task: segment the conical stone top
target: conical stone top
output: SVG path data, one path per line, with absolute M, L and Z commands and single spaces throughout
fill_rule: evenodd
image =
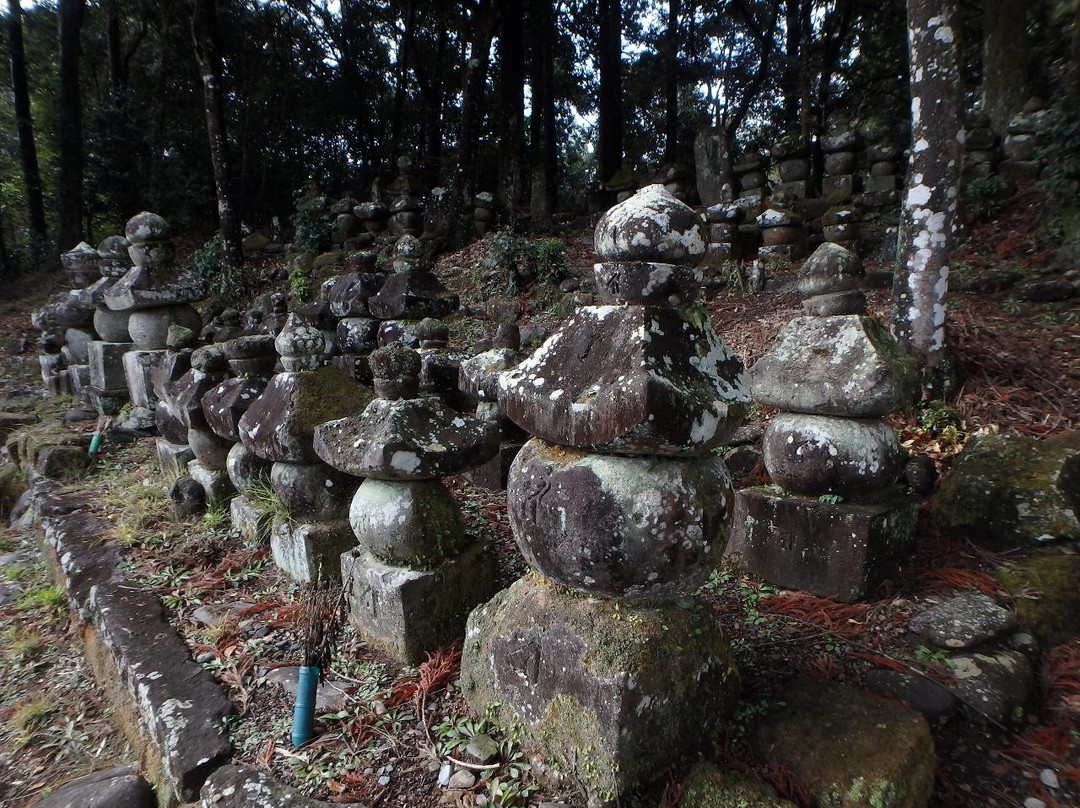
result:
M 325 346 L 325 337 L 319 329 L 301 319 L 296 313 L 289 316 L 285 326 L 275 339 L 274 345 L 281 358 L 282 367 L 287 372 L 292 372 L 315 369 L 321 365 Z

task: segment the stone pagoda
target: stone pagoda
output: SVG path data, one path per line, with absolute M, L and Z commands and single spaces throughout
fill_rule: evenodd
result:
M 351 503 L 349 518 L 359 547 L 341 557 L 342 576 L 350 590 L 350 619 L 370 642 L 406 664 L 419 664 L 428 652 L 461 636 L 469 612 L 492 593 L 495 573 L 491 553 L 468 536 L 459 518 L 458 507 L 440 478 L 484 463 L 498 452 L 499 438 L 496 426 L 460 415 L 437 397 L 419 397 L 421 358 L 416 351 L 396 343 L 372 352 L 370 361 L 377 398 L 359 415 L 323 424 L 316 429 L 315 448 L 321 458 L 340 472 L 364 478 Z
M 741 489 L 736 496 L 734 551 L 741 552 L 749 569 L 777 585 L 849 602 L 863 598 L 894 571 L 897 561 L 912 547 L 918 503 L 893 486 L 905 463 L 897 438 L 883 417 L 913 404 L 918 392 L 918 371 L 878 319 L 866 315 L 865 299 L 858 287 L 864 271 L 856 255 L 833 243 L 822 244 L 800 270 L 797 288 L 809 297 L 802 303 L 809 315 L 792 320 L 751 370 L 755 399 L 783 410 L 766 428 L 763 441 L 765 467 L 781 492 L 770 486 Z
M 515 539 L 533 571 L 470 615 L 462 661 L 462 691 L 475 714 L 488 715 L 586 791 L 591 805 L 614 803 L 638 783 L 658 777 L 669 764 L 708 744 L 728 718 L 739 693 L 738 675 L 721 632 L 691 599 L 722 555 L 730 526 L 733 491 L 724 462 L 711 451 L 726 442 L 744 415 L 751 398 L 742 365 L 716 334 L 703 310 L 694 306 L 701 278 L 695 268 L 708 248 L 704 221 L 661 186 L 652 184 L 609 210 L 596 226 L 595 245 L 601 261 L 594 269 L 601 305 L 580 307 L 529 359 L 499 377 L 499 403 L 508 416 L 533 436 L 514 460 L 508 483 L 509 515 Z

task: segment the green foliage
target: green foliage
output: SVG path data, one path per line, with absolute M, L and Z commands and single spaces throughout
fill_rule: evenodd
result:
M 1080 112 L 1071 101 L 1060 103 L 1049 111 L 1035 152 L 1044 165 L 1041 185 L 1063 204 L 1072 205 L 1080 203 Z
M 314 195 L 310 192 L 297 202 L 296 211 L 290 220 L 295 232 L 294 243 L 300 250 L 317 252 L 329 245 L 335 224 L 329 213 L 325 208 L 325 201 L 323 197 Z
M 983 221 L 993 218 L 999 211 L 1010 190 L 1008 182 L 997 175 L 974 178 L 964 189 L 963 198 L 967 209 L 974 219 Z
M 288 281 L 291 289 L 295 297 L 302 301 L 307 300 L 311 293 L 310 280 L 307 272 L 301 267 L 296 267 L 288 274 Z
M 561 240 L 554 238 L 535 241 L 519 235 L 508 228 L 494 232 L 488 239 L 487 267 L 496 271 L 505 278 L 507 293 L 515 296 L 537 282 L 557 283 L 569 275 L 565 262 L 565 247 Z
M 192 261 L 197 274 L 208 282 L 211 295 L 232 300 L 245 298 L 248 291 L 242 269 L 238 267 L 225 267 L 223 263 L 220 232 L 216 234 L 192 254 Z

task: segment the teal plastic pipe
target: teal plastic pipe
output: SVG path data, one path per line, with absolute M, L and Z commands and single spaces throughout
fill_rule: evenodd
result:
M 291 740 L 294 747 L 300 747 L 311 739 L 313 731 L 313 723 L 318 682 L 320 677 L 320 668 L 316 666 L 301 666 L 299 670 L 297 692 L 291 735 Z

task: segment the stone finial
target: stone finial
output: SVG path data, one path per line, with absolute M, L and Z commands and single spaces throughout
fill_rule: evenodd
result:
M 638 261 L 696 265 L 705 253 L 708 240 L 705 224 L 694 210 L 678 200 L 660 184 L 648 186 L 607 211 L 597 224 L 594 237 L 596 253 L 604 261 Z
M 325 346 L 325 337 L 321 331 L 303 320 L 295 313 L 289 316 L 285 326 L 275 339 L 275 347 L 281 358 L 282 366 L 286 372 L 312 370 L 320 366 Z
M 830 316 L 844 314 L 863 314 L 866 310 L 866 297 L 858 288 L 866 273 L 858 256 L 840 245 L 826 242 L 821 244 L 799 270 L 797 278 L 797 289 L 809 298 L 803 302 L 805 311 L 812 316 Z
M 168 223 L 163 217 L 151 212 L 143 211 L 129 219 L 125 228 L 125 234 L 129 244 L 138 244 L 157 241 L 163 241 L 171 238 L 171 229 Z
M 374 381 L 374 386 L 377 397 L 389 400 L 414 398 L 418 395 L 420 374 L 422 364 L 420 356 L 416 351 L 398 343 L 393 343 L 370 353 L 369 362 Z
M 447 346 L 449 339 L 449 327 L 441 320 L 434 318 L 425 318 L 416 326 L 416 334 L 421 348 L 443 348 Z
M 128 251 L 129 243 L 123 236 L 114 235 L 106 238 L 99 244 L 97 250 L 99 257 L 97 264 L 98 270 L 102 276 L 119 278 L 123 276 L 129 268 Z
M 394 248 L 392 266 L 395 273 L 405 273 L 417 271 L 422 268 L 424 257 L 423 245 L 419 239 L 407 233 L 398 239 Z

